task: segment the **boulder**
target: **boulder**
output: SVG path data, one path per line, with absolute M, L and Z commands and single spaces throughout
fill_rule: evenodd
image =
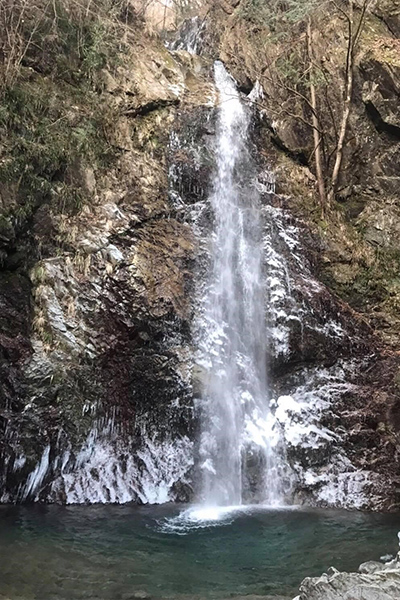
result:
M 304 579 L 300 587 L 300 593 L 296 600 L 394 600 L 400 597 L 400 563 L 398 558 L 386 564 L 373 561 L 366 562 L 359 566 L 359 573 L 352 573 L 340 572 L 332 567 L 320 577 Z

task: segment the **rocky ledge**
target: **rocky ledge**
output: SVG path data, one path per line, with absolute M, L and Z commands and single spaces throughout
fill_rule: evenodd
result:
M 293 600 L 395 600 L 400 598 L 400 551 L 396 558 L 388 562 L 384 563 L 373 561 L 369 561 L 360 565 L 358 573 L 352 573 L 340 572 L 332 567 L 320 577 L 310 578 L 305 578 L 300 586 L 300 594 Z

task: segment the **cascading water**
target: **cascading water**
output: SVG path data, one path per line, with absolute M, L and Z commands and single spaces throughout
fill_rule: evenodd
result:
M 277 461 L 271 445 L 273 419 L 269 413 L 266 370 L 267 354 L 267 334 L 265 322 L 265 280 L 263 273 L 262 231 L 260 199 L 255 184 L 256 178 L 255 169 L 249 149 L 249 110 L 241 101 L 234 81 L 220 62 L 215 62 L 215 81 L 219 94 L 216 158 L 216 169 L 210 201 L 214 215 L 214 225 L 211 254 L 211 274 L 203 302 L 203 320 L 205 325 L 201 348 L 206 363 L 207 375 L 201 402 L 202 428 L 199 453 L 202 476 L 202 501 L 209 506 L 237 505 L 250 501 L 277 504 L 281 501 L 277 473 Z

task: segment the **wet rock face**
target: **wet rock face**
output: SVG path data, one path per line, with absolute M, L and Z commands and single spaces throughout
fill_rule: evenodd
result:
M 21 291 L 19 279 L 9 288 L 28 302 L 33 288 L 33 331 L 22 321 L 27 336 L 2 337 L 3 352 L 8 363 L 3 370 L 14 387 L 5 396 L 4 475 L 3 500 L 36 498 L 75 501 L 139 500 L 146 501 L 148 492 L 133 489 L 141 475 L 134 473 L 135 464 L 125 468 L 125 476 L 132 488 L 110 496 L 113 479 L 107 472 L 97 476 L 98 485 L 106 491 L 93 496 L 90 481 L 77 492 L 74 488 L 73 475 L 82 461 L 79 456 L 85 446 L 88 457 L 97 452 L 96 441 L 99 436 L 108 441 L 118 437 L 119 449 L 108 449 L 107 461 L 120 465 L 120 453 L 138 453 L 145 439 L 154 439 L 153 455 L 157 453 L 157 442 L 185 439 L 192 427 L 189 368 L 190 362 L 190 288 L 194 243 L 190 229 L 172 218 L 169 212 L 131 225 L 129 210 L 108 204 L 99 208 L 96 217 L 85 221 L 88 227 L 79 243 L 83 251 L 72 260 L 67 256 L 50 258 L 40 262 L 40 282 L 30 283 L 28 279 Z M 38 464 L 43 466 L 43 478 L 36 481 L 34 486 L 22 488 L 24 480 Z M 108 232 L 103 229 L 102 212 L 107 212 Z M 62 485 L 51 485 L 61 477 Z
M 253 131 L 255 144 L 252 150 L 257 167 L 256 180 L 261 197 L 264 246 L 264 268 L 266 299 L 265 310 L 268 323 L 269 349 L 268 363 L 273 412 L 275 420 L 274 433 L 280 440 L 288 469 L 281 474 L 286 486 L 287 497 L 308 504 L 362 508 L 395 506 L 397 502 L 395 468 L 387 459 L 395 454 L 395 447 L 385 427 L 379 429 L 376 421 L 365 417 L 375 410 L 371 407 L 374 340 L 372 330 L 345 304 L 332 295 L 328 288 L 318 280 L 318 242 L 305 225 L 291 214 L 287 200 L 273 192 L 274 184 L 268 160 L 261 159 L 257 149 L 258 137 L 256 118 Z M 212 176 L 215 128 L 213 113 L 201 109 L 196 116 L 180 114 L 170 143 L 170 197 L 181 210 L 181 218 L 190 223 L 197 239 L 197 247 L 194 270 L 196 284 L 193 289 L 195 307 L 200 305 L 210 266 L 210 252 L 213 215 L 208 201 Z M 193 380 L 195 398 L 201 395 L 207 373 L 201 347 L 203 322 L 197 308 L 194 331 L 194 344 L 197 348 L 194 359 Z M 249 475 L 249 498 L 258 475 L 257 461 L 251 456 L 245 456 L 246 468 Z M 361 379 L 358 374 L 365 370 L 371 375 Z M 359 452 L 361 437 L 366 441 Z M 388 421 L 383 414 L 378 420 Z M 388 476 L 392 483 L 387 486 Z
M 0 395 L 0 468 L 4 468 L 4 459 L 7 449 L 4 438 L 10 416 L 15 411 L 21 410 L 21 397 L 23 392 L 20 371 L 21 367 L 30 357 L 32 353 L 32 346 L 29 338 L 30 318 L 32 310 L 30 296 L 31 286 L 29 280 L 25 275 L 16 273 L 2 273 L 0 279 L 2 292 L 1 299 L 1 312 L 2 316 L 0 340 L 0 378 L 1 382 Z M 0 486 L 4 485 L 4 471 L 0 479 Z
M 345 506 L 349 508 L 396 507 L 399 501 L 397 476 L 395 462 L 396 448 L 386 424 L 389 418 L 383 403 L 377 411 L 380 401 L 394 402 L 389 392 L 387 398 L 373 401 L 377 359 L 373 354 L 375 342 L 370 328 L 347 306 L 332 295 L 328 289 L 316 279 L 312 256 L 311 237 L 302 224 L 298 222 L 285 211 L 270 204 L 278 199 L 271 195 L 264 209 L 265 219 L 265 259 L 267 298 L 266 311 L 269 321 L 270 353 L 269 358 L 272 412 L 276 421 L 272 429 L 278 437 L 278 451 L 285 455 L 287 470 L 280 475 L 287 485 L 287 497 L 299 502 L 323 506 Z
M 399 15 L 400 5 L 398 0 L 375 0 L 372 4 L 372 9 L 375 14 L 384 22 L 393 34 L 398 38 L 400 34 L 400 20 Z
M 94 182 L 97 202 L 66 222 L 62 216 L 52 216 L 53 227 L 63 234 L 66 251 L 39 261 L 23 279 L 16 278 L 10 289 L 20 298 L 16 306 L 4 295 L 9 311 L 16 311 L 20 335 L 5 341 L 7 364 L 5 371 L 19 397 L 4 413 L 2 501 L 111 502 L 161 502 L 192 499 L 195 480 L 194 462 L 197 427 L 193 399 L 200 395 L 206 374 L 197 363 L 198 323 L 193 317 L 208 274 L 213 216 L 209 200 L 215 157 L 215 110 L 206 94 L 206 105 L 182 104 L 177 111 L 163 105 L 155 110 L 159 137 L 164 140 L 166 152 L 147 146 L 155 133 L 154 114 L 135 116 L 132 125 L 124 123 L 126 145 L 116 167 Z M 270 350 L 269 367 L 276 427 L 289 466 L 287 489 L 288 497 L 314 504 L 367 507 L 383 490 L 379 479 L 368 498 L 365 488 L 372 482 L 369 466 L 357 459 L 357 437 L 346 434 L 358 424 L 357 413 L 348 421 L 341 419 L 350 390 L 359 398 L 353 385 L 354 367 L 345 365 L 355 354 L 364 356 L 370 351 L 369 330 L 316 279 L 315 240 L 306 227 L 291 215 L 285 199 L 273 193 L 274 185 L 268 162 L 258 154 L 257 121 L 254 114 L 254 157 L 261 200 L 264 235 L 264 269 Z M 45 240 L 46 214 L 37 216 L 35 226 Z M 92 173 L 84 177 L 90 183 Z
M 299 497 L 325 504 L 339 504 L 353 495 L 353 506 L 391 508 L 398 506 L 398 390 L 396 379 L 399 365 L 398 276 L 399 264 L 397 236 L 399 195 L 398 176 L 398 42 L 395 30 L 398 8 L 396 2 L 373 2 L 356 62 L 354 96 L 342 172 L 335 207 L 321 218 L 314 175 L 312 130 L 300 119 L 292 118 L 302 108 L 283 86 L 273 84 L 283 73 L 274 71 L 277 54 L 276 42 L 268 41 L 268 29 L 260 26 L 253 29 L 240 17 L 240 10 L 229 13 L 215 4 L 210 15 L 210 25 L 206 30 L 204 44 L 218 52 L 244 89 L 259 79 L 263 85 L 264 97 L 258 98 L 265 111 L 257 130 L 257 144 L 277 175 L 276 190 L 278 198 L 268 203 L 284 209 L 284 230 L 292 225 L 299 230 L 302 267 L 287 247 L 275 224 L 267 227 L 268 236 L 286 259 L 292 294 L 284 284 L 284 297 L 275 304 L 291 319 L 285 334 L 285 317 L 277 316 L 278 329 L 270 365 L 278 416 L 285 432 L 289 457 L 298 476 Z M 314 49 L 331 82 L 342 82 L 345 39 L 340 37 L 342 22 L 331 14 L 315 14 L 313 38 Z M 327 146 L 335 139 L 329 105 L 339 116 L 342 111 L 340 86 L 328 85 L 320 110 Z M 335 434 L 323 442 L 319 434 L 314 437 L 294 425 L 307 423 Z M 338 449 L 342 457 L 328 474 L 326 466 Z M 278 352 L 279 331 L 283 335 L 285 352 Z M 279 396 L 294 398 L 296 403 L 279 401 Z M 336 484 L 330 489 L 324 485 L 329 479 Z M 305 465 L 309 467 L 309 477 L 305 476 Z M 334 486 L 341 492 L 335 496 Z M 265 58 L 269 51 L 270 64 Z
M 188 498 L 192 457 L 193 412 L 190 371 L 192 359 L 190 324 L 192 312 L 193 262 L 196 248 L 194 235 L 168 196 L 168 170 L 165 153 L 176 106 L 188 96 L 188 107 L 203 102 L 203 82 L 193 84 L 192 59 L 184 54 L 178 61 L 158 41 L 144 42 L 143 32 L 139 32 L 129 60 L 115 74 L 102 73 L 104 96 L 99 100 L 112 103 L 118 117 L 108 135 L 117 157 L 108 170 L 96 171 L 77 165 L 70 175 L 80 180 L 92 200 L 75 216 L 54 213 L 46 204 L 37 209 L 24 244 L 5 221 L 1 229 L 1 246 L 6 254 L 0 297 L 1 306 L 0 369 L 2 380 L 0 403 L 0 495 L 3 502 L 33 500 L 68 502 L 162 502 Z
M 194 318 L 209 268 L 213 214 L 208 200 L 215 161 L 215 95 L 208 63 L 183 51 L 171 54 L 155 40 L 139 41 L 130 63 L 116 72 L 100 74 L 106 100 L 116 106 L 118 115 L 108 134 L 117 156 L 116 162 L 102 173 L 78 164 L 70 175 L 80 180 L 92 201 L 73 217 L 54 212 L 46 203 L 37 209 L 23 241 L 8 222 L 0 222 L 0 255 L 4 268 L 0 275 L 0 375 L 3 383 L 0 394 L 0 494 L 2 501 L 111 502 L 163 502 L 193 498 L 195 445 L 197 426 L 195 404 L 207 375 L 198 358 L 199 323 Z M 257 165 L 255 176 L 261 198 L 264 247 L 265 304 L 270 348 L 268 366 L 277 441 L 290 469 L 286 474 L 288 498 L 317 505 L 391 509 L 399 503 L 396 474 L 399 421 L 396 356 L 386 355 L 375 339 L 369 325 L 321 281 L 321 254 L 336 277 L 347 282 L 353 273 L 354 252 L 336 238 L 319 238 L 302 218 L 301 210 L 286 194 L 285 172 L 277 170 L 276 194 L 270 164 L 276 164 L 277 151 L 266 137 L 264 124 L 254 113 L 252 154 Z M 398 240 L 396 189 L 398 142 L 386 127 L 397 127 L 396 114 L 397 75 L 383 63 L 369 57 L 360 65 L 358 85 L 363 115 L 370 105 L 380 114 L 375 123 L 369 115 L 363 165 L 356 164 L 361 181 L 378 182 L 379 194 L 356 212 L 366 242 L 396 251 Z M 303 152 L 304 131 L 286 126 L 285 145 L 294 152 Z M 314 186 L 312 174 L 304 168 L 301 194 Z M 384 127 L 378 153 L 374 134 Z M 243 77 L 241 88 L 247 93 L 252 79 Z M 223 10 L 232 15 L 237 4 L 231 2 Z

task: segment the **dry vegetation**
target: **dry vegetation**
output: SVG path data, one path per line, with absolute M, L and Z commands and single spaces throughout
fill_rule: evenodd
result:
M 348 131 L 349 119 L 352 107 L 354 84 L 354 72 L 361 38 L 371 0 L 327 0 L 320 2 L 313 0 L 273 0 L 269 3 L 262 0 L 247 0 L 242 7 L 242 18 L 246 20 L 254 27 L 265 26 L 269 31 L 269 38 L 275 48 L 279 48 L 279 53 L 272 59 L 265 55 L 266 68 L 258 75 L 261 82 L 273 87 L 286 98 L 286 106 L 280 107 L 277 116 L 293 118 L 302 126 L 306 126 L 313 134 L 313 142 L 308 159 L 308 164 L 313 164 L 317 178 L 320 202 L 323 211 L 332 204 L 337 194 L 343 162 L 343 151 Z M 343 31 L 337 33 L 346 39 L 346 52 L 343 58 L 342 79 L 334 84 L 341 92 L 334 108 L 330 99 L 332 95 L 330 75 L 324 63 L 324 53 L 315 51 L 314 21 L 318 21 L 328 11 L 336 15 Z M 330 119 L 329 127 L 324 126 L 324 112 Z M 334 138 L 329 139 L 329 131 L 334 132 Z

